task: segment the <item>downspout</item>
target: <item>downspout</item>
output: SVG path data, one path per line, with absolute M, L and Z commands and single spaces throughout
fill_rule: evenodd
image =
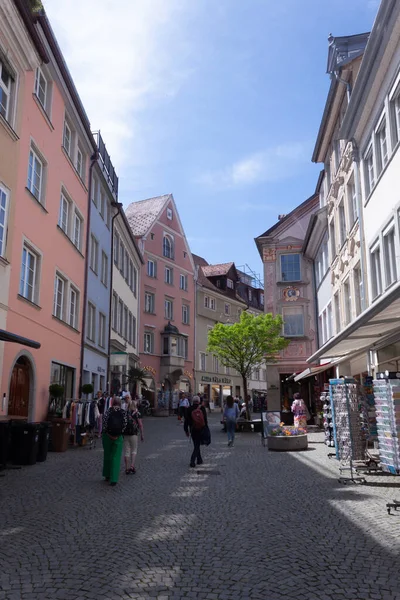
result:
M 86 234 L 85 263 L 84 293 L 83 300 L 82 318 L 81 337 L 81 344 L 80 363 L 79 378 L 78 397 L 81 398 L 82 394 L 83 373 L 84 351 L 86 327 L 86 315 L 88 278 L 90 259 L 89 255 L 90 241 L 91 210 L 92 171 L 95 164 L 96 164 L 99 156 L 97 149 L 90 158 L 91 162 L 89 169 L 88 203 L 88 210 Z
M 362 205 L 361 187 L 360 180 L 360 167 L 359 150 L 356 142 L 353 137 L 351 141 L 352 145 L 353 153 L 354 177 L 359 225 L 360 239 L 360 253 L 361 287 L 361 313 L 367 308 L 366 298 L 365 255 L 364 256 L 365 249 L 365 240 L 364 225 Z
M 110 280 L 109 312 L 108 350 L 107 363 L 107 380 L 108 378 L 107 387 L 107 391 L 111 394 L 110 383 L 110 348 L 111 330 L 112 322 L 111 324 L 112 310 L 113 286 L 114 258 L 114 222 L 116 218 L 121 212 L 122 204 L 117 202 L 115 204 L 114 202 L 110 205 L 118 210 L 113 216 L 111 220 L 111 246 L 110 261 L 111 263 Z
M 347 81 L 339 76 L 339 73 L 336 71 L 334 71 L 333 74 L 336 80 L 346 86 L 347 95 L 347 99 L 348 103 L 350 101 L 351 91 L 351 85 L 349 81 Z

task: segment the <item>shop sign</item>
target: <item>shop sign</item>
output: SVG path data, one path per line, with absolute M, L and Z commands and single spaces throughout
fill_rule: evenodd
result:
M 102 367 L 98 366 L 97 369 L 98 372 L 101 373 L 105 373 L 105 369 Z
M 114 366 L 122 366 L 126 365 L 126 354 L 111 354 L 111 365 Z
M 227 384 L 231 384 L 232 382 L 233 381 L 229 378 L 223 378 L 206 376 L 202 376 L 201 379 L 201 381 L 211 383 Z

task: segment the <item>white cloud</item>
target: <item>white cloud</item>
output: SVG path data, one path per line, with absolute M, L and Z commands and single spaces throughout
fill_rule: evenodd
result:
M 294 174 L 294 170 L 298 168 L 299 165 L 310 161 L 310 151 L 307 143 L 294 142 L 279 145 L 247 156 L 225 168 L 204 173 L 196 181 L 210 187 L 221 189 L 235 188 L 259 183 L 278 180 L 289 177 Z
M 178 93 L 182 84 L 190 74 L 187 58 L 190 53 L 190 45 L 185 38 L 185 28 L 181 27 L 183 19 L 192 8 L 190 0 L 69 0 L 65 3 L 58 0 L 44 0 L 46 11 L 61 47 L 90 120 L 93 131 L 100 129 L 118 172 L 124 166 L 146 162 L 146 124 L 141 117 L 144 111 L 165 102 Z

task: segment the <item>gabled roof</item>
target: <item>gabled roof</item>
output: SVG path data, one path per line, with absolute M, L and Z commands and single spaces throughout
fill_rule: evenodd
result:
M 167 202 L 172 199 L 172 194 L 167 194 L 136 202 L 132 202 L 127 208 L 125 212 L 127 218 L 133 233 L 137 237 L 141 237 L 147 233 L 157 219 Z
M 289 221 L 291 217 L 293 217 L 297 211 L 304 207 L 313 200 L 315 200 L 316 194 L 315 192 L 314 194 L 305 200 L 304 202 L 297 206 L 289 213 L 284 217 L 275 223 L 275 224 L 262 234 L 255 238 L 256 242 L 260 238 L 267 237 L 272 233 L 281 225 L 287 221 Z
M 212 284 L 210 280 L 206 277 L 204 273 L 203 268 L 209 266 L 208 262 L 203 258 L 197 255 L 193 254 L 192 255 L 195 267 L 198 267 L 197 274 L 197 280 L 198 284 L 211 290 L 215 292 L 221 292 L 218 288 Z
M 233 262 L 216 265 L 211 265 L 203 258 L 197 255 L 193 254 L 192 255 L 194 263 L 197 268 L 197 283 L 203 287 L 220 295 L 231 300 L 235 300 L 246 305 L 247 307 L 247 304 L 240 296 L 237 292 L 234 295 L 222 289 L 215 286 L 208 277 L 211 277 L 226 274 L 233 265 L 236 270 L 236 268 Z M 207 276 L 205 272 L 210 272 L 215 266 L 218 270 L 222 268 L 226 269 L 224 273 L 218 272 Z
M 222 276 L 227 275 L 230 269 L 234 266 L 234 262 L 228 262 L 230 263 L 226 263 L 214 265 L 208 265 L 203 267 L 204 276 L 209 277 Z

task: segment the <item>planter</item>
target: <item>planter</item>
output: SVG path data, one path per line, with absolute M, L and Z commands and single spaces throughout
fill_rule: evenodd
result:
M 268 449 L 274 451 L 297 451 L 306 450 L 308 447 L 308 438 L 306 434 L 302 435 L 284 436 L 267 436 Z

